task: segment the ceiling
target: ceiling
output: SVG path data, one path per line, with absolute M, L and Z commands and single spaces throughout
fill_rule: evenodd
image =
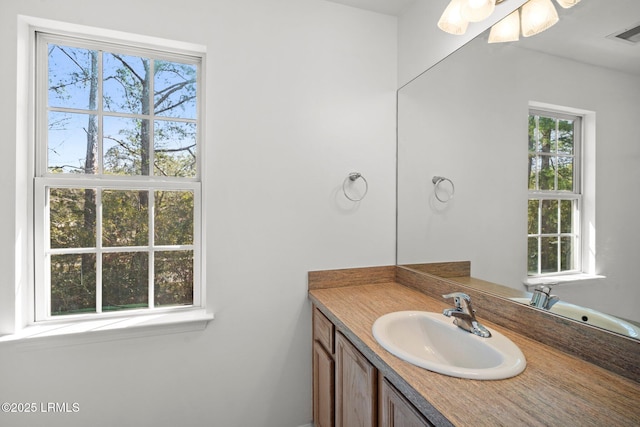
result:
M 400 15 L 408 5 L 417 0 L 326 0 L 328 1 L 354 7 L 375 12 L 396 16 L 400 16 Z
M 564 9 L 554 2 L 561 21 L 546 31 L 533 37 L 523 38 L 517 42 L 517 46 L 600 66 L 640 75 L 640 42 L 635 44 L 606 37 L 612 34 L 640 25 L 640 0 L 584 0 L 572 8 Z M 326 0 L 332 2 L 390 15 L 401 16 L 408 6 L 416 1 L 435 1 L 433 0 Z M 441 2 L 443 11 L 447 4 L 448 0 L 436 0 Z
M 606 37 L 611 35 L 636 26 L 640 24 L 640 0 L 583 0 L 571 9 L 557 8 L 560 19 L 558 23 L 546 31 L 530 38 L 522 39 L 518 42 L 518 46 L 576 60 L 578 61 L 640 75 L 640 43 L 632 44 L 628 42 Z

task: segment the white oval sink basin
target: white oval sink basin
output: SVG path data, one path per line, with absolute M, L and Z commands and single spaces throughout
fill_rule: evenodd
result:
M 631 337 L 637 338 L 640 337 L 640 328 L 630 323 L 616 317 L 588 308 L 561 301 L 558 301 L 547 311 L 584 323 Z M 524 304 L 529 305 L 531 299 L 525 298 L 511 298 L 512 300 Z
M 452 319 L 438 313 L 419 311 L 400 311 L 383 315 L 374 322 L 372 330 L 375 338 L 381 346 L 394 355 L 417 366 L 449 376 L 480 380 L 493 380 L 509 378 L 519 374 L 526 368 L 526 360 L 520 349 L 508 338 L 496 331 L 488 328 L 492 335 L 488 338 L 483 338 L 463 330 L 452 323 Z

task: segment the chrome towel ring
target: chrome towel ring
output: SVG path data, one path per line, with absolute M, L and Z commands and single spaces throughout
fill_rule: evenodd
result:
M 356 172 L 352 172 L 347 176 L 343 182 L 342 188 L 344 194 L 346 198 L 352 201 L 357 202 L 361 201 L 366 195 L 368 191 L 368 182 L 361 173 Z M 354 182 L 359 179 L 362 179 L 365 186 L 364 191 L 359 198 L 349 196 L 347 189 L 347 184 Z
M 455 187 L 453 182 L 448 178 L 440 176 L 435 176 L 432 178 L 432 182 L 434 185 L 434 194 L 437 200 L 443 203 L 447 203 L 454 197 L 455 191 Z M 439 194 L 440 186 L 445 181 L 451 185 L 451 190 L 450 194 L 444 190 L 442 190 L 445 194 L 449 194 L 447 198 L 441 198 Z

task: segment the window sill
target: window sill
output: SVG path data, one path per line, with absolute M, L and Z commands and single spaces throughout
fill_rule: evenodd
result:
M 529 292 L 538 285 L 550 285 L 559 286 L 567 284 L 572 284 L 583 281 L 606 278 L 606 276 L 583 273 L 577 273 L 575 274 L 554 275 L 535 277 L 528 277 L 523 280 L 524 287 L 525 286 Z
M 28 326 L 13 334 L 0 336 L 0 346 L 11 344 L 32 347 L 55 347 L 80 344 L 101 342 L 142 337 L 146 336 L 203 330 L 214 317 L 212 313 L 208 313 L 203 309 L 194 309 L 189 311 L 169 312 L 103 319 L 69 322 L 45 322 Z

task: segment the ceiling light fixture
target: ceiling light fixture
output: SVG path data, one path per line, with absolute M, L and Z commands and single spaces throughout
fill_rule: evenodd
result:
M 559 18 L 556 10 L 551 0 L 530 0 L 519 8 L 491 27 L 489 38 L 489 43 L 517 41 L 521 33 L 525 37 L 530 37 L 547 29 L 558 22 Z M 456 35 L 464 34 L 470 22 L 479 22 L 489 17 L 493 12 L 496 5 L 506 0 L 451 0 L 438 22 L 438 27 L 445 32 Z M 556 0 L 561 7 L 570 8 L 582 0 Z
M 447 7 L 441 17 L 437 25 L 442 30 L 450 34 L 461 35 L 465 33 L 469 22 L 462 17 L 462 11 L 463 3 L 467 0 L 452 0 Z
M 558 22 L 559 18 L 556 10 L 550 0 L 529 0 L 528 2 L 521 6 L 521 29 L 523 37 L 529 37 L 539 33 L 549 28 Z
M 562 8 L 570 8 L 572 7 L 581 1 L 582 0 L 556 0 Z
M 488 43 L 492 43 L 501 42 L 518 41 L 520 33 L 520 14 L 518 9 L 491 27 Z
M 462 18 L 470 22 L 478 22 L 483 20 L 489 17 L 493 12 L 495 8 L 496 0 L 468 0 L 463 2 L 462 13 Z

